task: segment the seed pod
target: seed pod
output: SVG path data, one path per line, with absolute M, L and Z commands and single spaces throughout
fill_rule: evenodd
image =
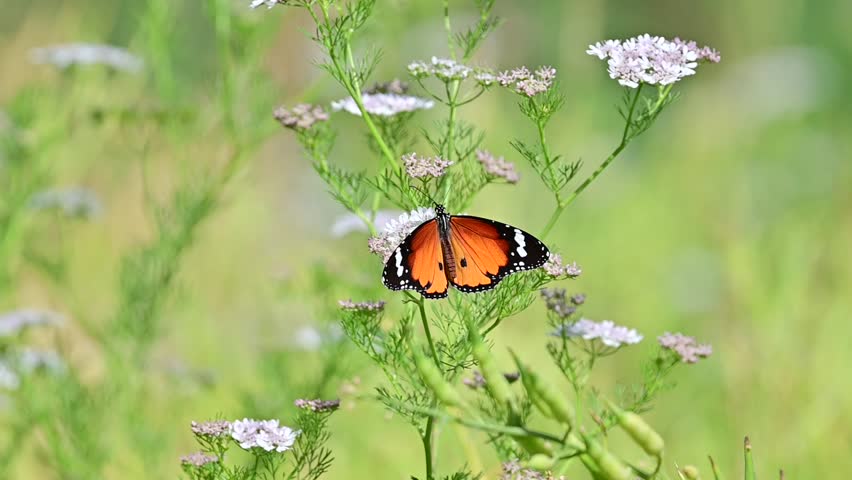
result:
M 556 459 L 548 455 L 542 454 L 534 454 L 526 463 L 527 467 L 536 470 L 543 472 L 550 470 L 553 468 L 556 462 Z
M 598 466 L 602 477 L 607 480 L 630 480 L 632 476 L 632 470 L 614 455 L 603 447 L 597 441 L 590 437 L 583 435 L 583 438 L 586 444 L 586 451 Z
M 628 434 L 647 454 L 657 457 L 662 454 L 664 447 L 664 441 L 660 435 L 638 415 L 632 412 L 628 412 L 621 409 L 612 402 L 607 401 L 606 403 L 615 416 L 619 424 Z
M 422 352 L 419 346 L 412 341 L 410 345 L 412 351 L 416 367 L 422 379 L 433 392 L 438 399 L 445 405 L 463 408 L 465 405 L 464 401 L 457 391 L 444 378 L 442 373 Z
M 692 480 L 700 480 L 700 474 L 696 466 L 689 465 L 685 465 L 680 471 L 687 479 Z
M 473 346 L 472 354 L 478 363 L 482 374 L 486 381 L 486 387 L 489 392 L 499 404 L 508 406 L 510 410 L 513 414 L 517 414 L 519 410 L 515 396 L 511 389 L 510 385 L 497 365 L 492 353 L 474 327 L 469 330 L 469 336 Z
M 521 373 L 522 381 L 534 404 L 541 410 L 543 414 L 550 416 L 563 423 L 573 427 L 575 416 L 574 410 L 570 403 L 549 383 L 541 381 L 537 374 L 536 374 L 524 366 L 516 354 L 510 350 L 518 368 Z M 540 401 L 546 405 L 546 409 L 539 405 Z
M 514 436 L 513 438 L 524 450 L 533 455 L 540 454 L 550 457 L 554 454 L 553 450 L 549 444 L 540 438 L 527 436 L 526 434 L 521 436 Z

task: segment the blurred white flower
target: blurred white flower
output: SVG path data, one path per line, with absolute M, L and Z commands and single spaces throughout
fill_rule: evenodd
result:
M 331 233 L 333 237 L 340 238 L 352 232 L 369 232 L 367 226 L 361 218 L 352 213 L 345 213 L 334 220 L 331 227 Z M 397 210 L 377 210 L 373 222 L 377 231 L 383 230 L 387 223 L 395 219 L 404 212 Z
M 363 93 L 362 98 L 364 107 L 369 114 L 381 116 L 393 116 L 401 113 L 414 111 L 424 109 L 431 109 L 434 105 L 433 101 L 413 96 L 388 93 L 379 93 L 375 94 Z M 361 113 L 356 103 L 352 97 L 348 97 L 331 103 L 332 110 L 337 111 L 344 110 L 354 115 L 361 116 Z
M 611 321 L 607 320 L 597 322 L 584 318 L 576 322 L 562 325 L 553 332 L 552 335 L 561 338 L 565 337 L 570 338 L 582 338 L 586 340 L 598 340 L 603 344 L 610 347 L 617 348 L 623 345 L 634 344 L 639 343 L 644 337 L 633 329 L 618 325 Z
M 408 213 L 404 213 L 395 220 L 388 222 L 384 229 L 378 236 L 370 238 L 368 243 L 371 252 L 382 256 L 385 263 L 393 252 L 412 231 L 418 226 L 426 221 L 435 217 L 435 212 L 433 208 L 420 207 Z
M 0 337 L 4 337 L 13 336 L 32 326 L 49 325 L 60 323 L 62 318 L 61 316 L 53 312 L 30 309 L 22 309 L 9 312 L 0 315 Z
M 302 326 L 294 333 L 294 344 L 299 348 L 306 351 L 315 351 L 319 349 L 323 342 L 323 337 L 320 331 L 316 328 L 312 326 Z
M 632 88 L 637 88 L 640 83 L 666 85 L 674 83 L 687 76 L 695 74 L 695 70 L 701 60 L 717 63 L 721 60 L 719 53 L 710 47 L 699 48 L 695 42 L 687 42 L 676 38 L 670 41 L 663 37 L 645 34 L 625 40 L 609 40 L 590 45 L 586 53 L 607 61 L 609 74 L 612 79 L 616 79 L 620 84 Z
M 269 452 L 270 451 L 283 452 L 289 450 L 293 445 L 301 432 L 293 430 L 285 426 L 279 426 L 279 420 L 257 420 L 244 418 L 243 420 L 237 420 L 231 423 L 231 436 L 243 449 L 250 450 L 254 448 L 259 448 Z
M 103 206 L 97 194 L 88 189 L 80 187 L 71 187 L 71 188 L 47 190 L 36 194 L 32 197 L 29 203 L 30 208 L 37 210 L 57 210 L 69 217 L 75 218 L 88 219 L 99 216 L 103 210 Z
M 7 362 L 0 360 L 0 389 L 9 390 L 16 390 L 20 385 L 20 380 L 17 373 L 15 372 Z
M 74 43 L 31 49 L 31 60 L 38 64 L 49 64 L 64 69 L 76 65 L 105 65 L 118 70 L 129 72 L 138 72 L 143 68 L 144 62 L 138 57 L 121 48 L 109 45 L 85 43 Z
M 27 374 L 35 371 L 43 369 L 49 372 L 56 373 L 61 373 L 65 371 L 66 365 L 64 361 L 57 352 L 50 350 L 38 350 L 26 348 L 19 352 L 18 359 L 18 365 L 21 373 Z

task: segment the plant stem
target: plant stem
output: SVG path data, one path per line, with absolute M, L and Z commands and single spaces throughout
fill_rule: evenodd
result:
M 452 60 L 456 60 L 456 57 L 453 39 L 452 36 L 452 31 L 449 13 L 449 0 L 444 0 L 443 4 L 444 8 L 444 25 L 447 35 L 447 39 L 449 52 Z
M 597 169 L 585 180 L 566 198 L 557 204 L 557 207 L 542 232 L 540 238 L 545 238 L 555 225 L 565 208 L 573 202 L 611 163 L 625 148 L 634 137 L 629 135 L 632 123 L 636 105 L 641 94 L 641 91 L 644 84 L 640 84 L 636 90 L 630 105 L 620 143 Z M 661 105 L 662 101 L 658 101 L 654 111 Z
M 433 480 L 433 459 L 432 440 L 434 421 L 434 417 L 430 416 L 427 420 L 426 429 L 422 438 L 425 459 L 426 473 L 426 480 Z
M 422 437 L 426 468 L 426 480 L 433 480 L 433 466 L 434 460 L 433 443 L 434 419 L 433 415 L 428 417 L 425 431 Z M 421 320 L 433 359 L 437 368 L 442 371 L 436 348 L 431 334 L 425 309 L 425 301 L 423 297 L 420 297 L 417 302 Z M 437 403 L 433 397 L 431 409 L 434 409 Z
M 452 161 L 455 146 L 454 143 L 454 133 L 457 108 L 458 106 L 456 102 L 460 85 L 460 80 L 454 80 L 446 85 L 449 110 L 449 115 L 447 125 L 447 148 L 445 160 Z M 453 181 L 453 175 L 447 175 L 444 187 L 444 197 L 443 202 L 447 204 Z

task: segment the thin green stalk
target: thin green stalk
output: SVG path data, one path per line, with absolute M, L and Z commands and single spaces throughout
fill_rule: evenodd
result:
M 456 55 L 455 51 L 451 25 L 449 11 L 449 0 L 444 0 L 443 4 L 444 8 L 444 26 L 447 36 L 448 47 L 450 55 L 452 60 L 456 60 Z
M 426 480 L 433 480 L 434 449 L 433 451 L 434 417 L 430 416 L 427 420 L 426 428 L 422 438 L 426 469 Z M 436 348 L 431 334 L 425 309 L 425 301 L 423 297 L 420 297 L 417 302 L 421 320 L 433 359 L 437 368 L 442 371 Z M 433 397 L 431 408 L 434 409 L 437 403 Z
M 455 146 L 454 141 L 455 126 L 457 110 L 458 106 L 456 102 L 458 96 L 460 84 L 460 80 L 455 80 L 447 85 L 447 92 L 449 111 L 449 115 L 447 125 L 447 148 L 445 160 L 452 161 Z M 447 204 L 451 190 L 453 179 L 453 175 L 447 175 L 444 187 L 444 197 L 443 202 Z
M 434 421 L 434 417 L 430 416 L 427 420 L 426 428 L 422 439 L 424 450 L 426 473 L 426 480 L 431 480 L 434 478 L 433 473 L 433 456 L 432 441 Z

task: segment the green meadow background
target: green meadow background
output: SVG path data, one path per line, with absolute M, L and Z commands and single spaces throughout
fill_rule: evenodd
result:
M 565 287 L 590 296 L 586 315 L 627 325 L 644 333 L 646 341 L 604 362 L 595 382 L 605 389 L 638 377 L 638 365 L 664 331 L 681 331 L 713 344 L 712 358 L 676 372 L 678 387 L 662 395 L 648 419 L 667 440 L 669 465 L 697 464 L 709 476 L 708 453 L 732 479 L 741 476 L 743 436 L 752 438 L 760 477 L 773 478 L 782 467 L 790 478 L 847 478 L 852 472 L 852 181 L 852 2 L 845 0 L 653 1 L 497 1 L 497 13 L 506 20 L 476 57 L 475 64 L 498 68 L 555 65 L 567 105 L 548 127 L 554 150 L 570 158 L 583 158 L 587 173 L 617 144 L 622 124 L 615 110 L 622 91 L 605 73 L 605 64 L 584 52 L 590 42 L 645 33 L 694 39 L 721 51 L 722 63 L 703 66 L 675 88 L 683 95 L 567 211 L 547 242 L 583 267 L 583 275 Z M 308 18 L 296 9 L 248 10 L 249 0 L 240 0 L 233 9 L 266 36 L 257 87 L 246 81 L 236 95 L 266 115 L 262 123 L 237 125 L 264 138 L 224 192 L 221 204 L 200 226 L 178 268 L 176 282 L 160 315 L 162 329 L 139 369 L 127 374 L 150 383 L 142 409 L 110 408 L 102 412 L 108 425 L 127 414 L 154 432 L 143 439 L 111 429 L 96 431 L 111 448 L 102 475 L 112 479 L 176 478 L 181 474 L 177 458 L 195 448 L 188 422 L 215 417 L 293 417 L 292 399 L 313 394 L 296 388 L 315 374 L 322 354 L 304 350 L 297 341 L 304 327 L 333 324 L 337 299 L 386 299 L 398 313 L 402 296 L 380 288 L 380 262 L 368 253 L 364 233 L 334 239 L 329 227 L 343 211 L 327 193 L 290 133 L 273 124 L 272 109 L 305 99 L 324 104 L 346 95 L 314 65 L 321 52 L 307 39 Z M 55 347 L 88 384 L 102 382 L 107 369 L 96 339 L 116 307 L 121 257 L 155 236 L 145 195 L 166 201 L 175 187 L 222 161 L 221 132 L 210 91 L 222 67 L 216 60 L 211 22 L 202 2 L 172 2 L 158 31 L 139 26 L 148 1 L 3 0 L 0 16 L 0 111 L 30 100 L 36 121 L 49 123 L 52 115 L 72 115 L 74 125 L 38 153 L 51 186 L 85 186 L 101 196 L 105 212 L 91 221 L 68 222 L 35 214 L 26 224 L 33 242 L 64 261 L 62 286 L 20 257 L 4 257 L 14 280 L 0 289 L 0 312 L 25 307 L 54 309 L 66 315 L 63 326 L 35 333 L 29 342 Z M 337 460 L 327 478 L 399 479 L 422 474 L 421 446 L 414 430 L 370 403 L 358 402 L 331 416 L 332 446 Z M 491 91 L 460 114 L 486 131 L 485 147 L 518 163 L 523 178 L 517 186 L 492 186 L 476 199 L 469 213 L 496 218 L 539 232 L 552 212 L 552 200 L 507 143 L 512 137 L 533 138 L 510 93 Z M 439 1 L 381 0 L 360 45 L 380 45 L 384 53 L 372 81 L 404 78 L 408 61 L 447 55 Z M 146 69 L 136 75 L 83 69 L 70 75 L 29 61 L 32 48 L 81 41 L 123 45 L 146 61 Z M 509 344 L 546 370 L 546 324 L 543 304 L 502 323 L 495 337 L 500 353 Z M 98 111 L 153 105 L 193 110 L 201 127 L 191 130 L 97 118 Z M 332 117 L 341 134 L 332 159 L 342 165 L 376 171 L 380 161 L 365 148 L 363 125 L 340 112 Z M 11 478 L 68 478 L 50 468 L 40 453 L 54 440 L 35 430 L 17 443 Z M 362 392 L 381 379 L 357 352 L 347 352 L 346 373 L 321 389 L 324 396 L 335 396 L 343 379 L 360 378 Z M 446 475 L 463 464 L 454 428 L 442 432 L 438 472 Z M 450 1 L 455 26 L 475 20 L 472 2 Z M 146 58 L 147 45 L 160 41 L 170 54 L 165 60 Z M 415 122 L 428 128 L 444 113 L 437 110 L 415 116 Z M 498 462 L 484 445 L 480 453 L 492 479 Z M 2 419 L 17 415 L 14 402 L 0 409 Z M 3 427 L 0 442 L 11 442 L 11 430 Z

